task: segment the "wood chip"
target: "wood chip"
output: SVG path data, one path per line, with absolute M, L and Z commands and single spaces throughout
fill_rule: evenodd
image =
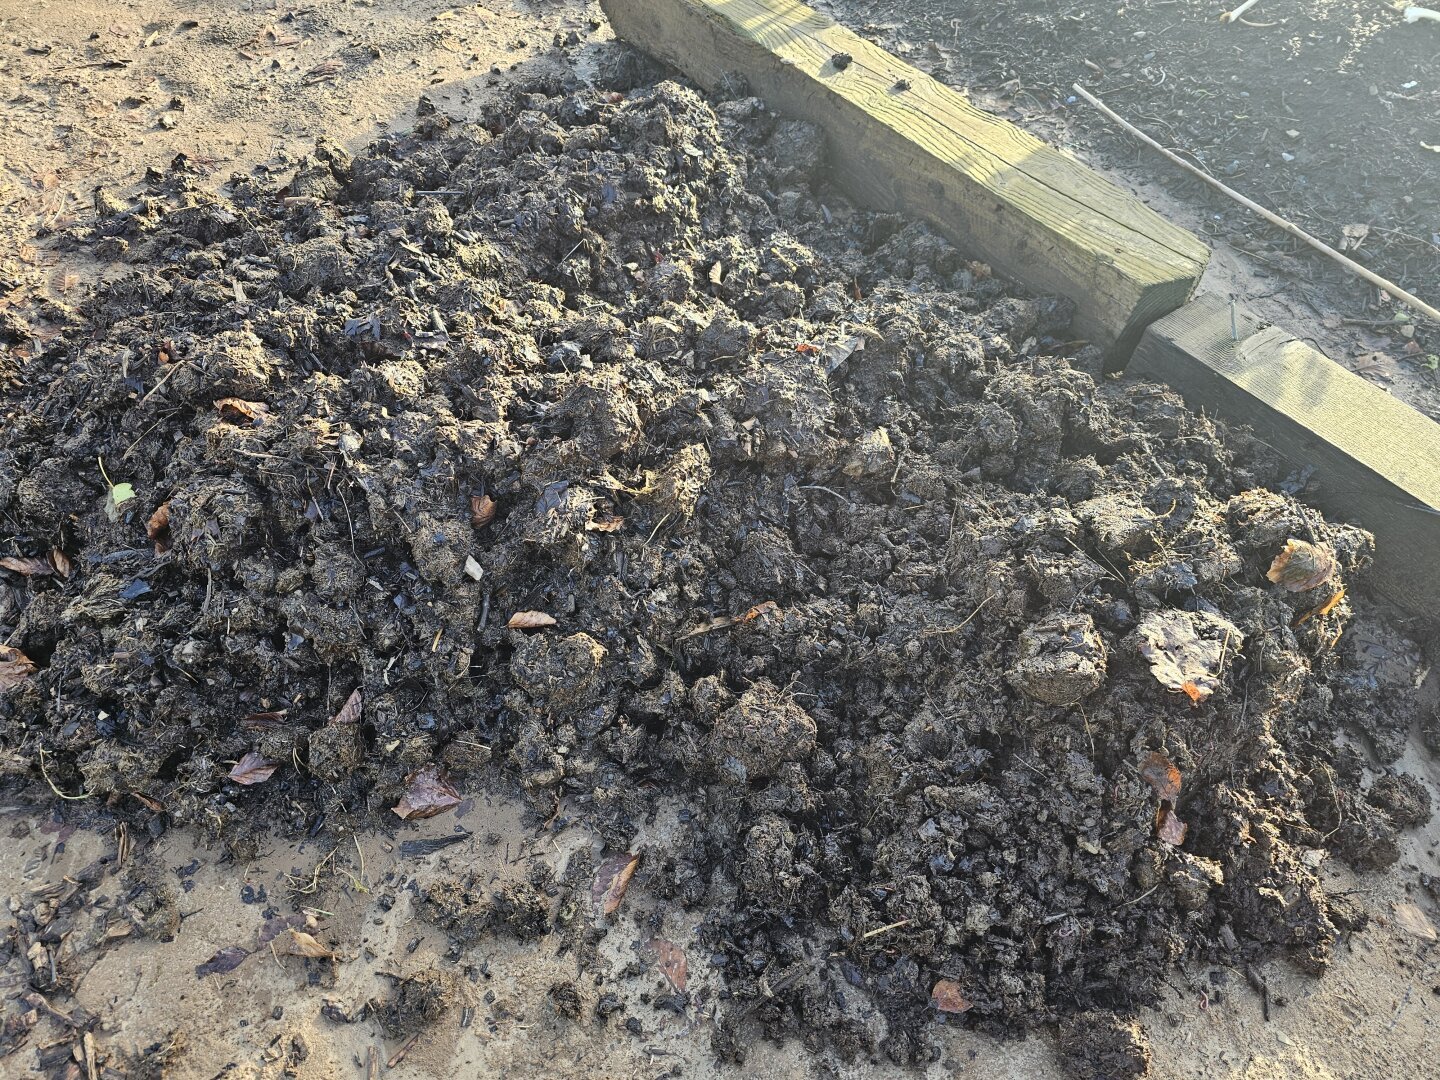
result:
M 618 909 L 638 865 L 639 854 L 623 853 L 605 860 L 598 869 L 592 887 L 592 901 L 598 914 L 610 917 Z

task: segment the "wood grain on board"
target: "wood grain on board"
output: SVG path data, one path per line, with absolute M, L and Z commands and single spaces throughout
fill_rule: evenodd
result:
M 1374 533 L 1378 550 L 1371 580 L 1378 590 L 1407 610 L 1434 619 L 1440 605 L 1440 425 L 1363 378 L 1352 373 L 1282 328 L 1270 326 L 1242 307 L 1236 307 L 1233 333 L 1230 303 L 1214 296 L 1203 296 L 1152 325 L 1143 336 L 1126 373 L 1161 380 L 1179 391 L 1192 409 L 1203 410 L 1228 421 L 1251 424 L 1257 435 L 1301 469 L 1313 467 L 1307 499 L 1337 519 L 1354 521 Z
M 1205 245 L 1090 169 L 1004 120 L 973 107 L 965 97 L 795 0 L 601 0 L 618 35 L 712 90 L 733 73 L 743 76 L 752 92 L 784 115 L 814 122 L 827 132 L 831 178 L 854 199 L 875 209 L 904 212 L 928 221 L 969 254 L 1037 293 L 1066 296 L 1077 305 L 1074 333 L 1105 348 L 1112 367 L 1124 362 L 1147 324 L 1188 301 L 1209 258 Z

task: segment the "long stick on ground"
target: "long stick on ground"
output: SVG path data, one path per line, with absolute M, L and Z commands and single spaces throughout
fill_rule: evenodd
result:
M 1392 282 L 1378 275 L 1281 217 L 1237 192 L 1171 151 L 1124 119 L 1077 83 L 1073 85 L 1074 92 L 1119 126 L 1200 180 L 1341 265 L 1357 276 L 1429 318 L 1440 324 L 1440 311 Z

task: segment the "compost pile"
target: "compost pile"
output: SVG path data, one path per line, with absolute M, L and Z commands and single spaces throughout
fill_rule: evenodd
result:
M 926 1027 L 946 1015 L 998 1031 L 1096 1009 L 1076 1030 L 1114 1074 L 1143 1067 L 1144 1051 L 1104 1017 L 1155 1000 L 1162 976 L 1184 957 L 1252 961 L 1282 953 L 1319 972 L 1340 932 L 1362 920 L 1316 876 L 1325 849 L 1372 867 L 1397 858 L 1398 829 L 1429 814 L 1417 784 L 1393 775 L 1366 789 L 1360 757 L 1335 738 L 1352 717 L 1405 729 L 1405 695 L 1349 667 L 1341 636 L 1372 541 L 1272 490 L 1285 476 L 1257 442 L 1223 434 L 1158 386 L 1092 377 L 1097 355 L 1066 340 L 1065 304 L 1015 297 L 982 266 L 916 224 L 852 209 L 824 186 L 824 139 L 742 94 L 718 103 L 618 64 L 608 86 L 539 79 L 461 130 L 436 111 L 355 159 L 326 144 L 275 183 L 239 176 L 217 197 L 179 160 L 133 205 L 101 193 L 102 216 L 85 241 L 130 268 L 93 294 L 75 328 L 25 368 L 0 432 L 5 581 L 0 590 L 0 739 L 5 767 L 158 831 L 161 820 L 202 825 L 243 853 L 270 826 L 319 831 L 443 810 L 496 774 L 522 787 L 541 821 L 592 827 L 616 853 L 640 844 L 637 880 L 667 904 L 703 912 L 702 943 L 727 980 L 714 1045 L 732 1058 L 760 1031 L 918 1062 L 930 1053 Z

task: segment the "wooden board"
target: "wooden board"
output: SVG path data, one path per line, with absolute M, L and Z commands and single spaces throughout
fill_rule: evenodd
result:
M 1066 296 L 1078 306 L 1073 332 L 1104 347 L 1112 367 L 1122 366 L 1146 325 L 1189 300 L 1209 257 L 1205 245 L 1083 165 L 1001 119 L 976 109 L 961 95 L 795 0 L 601 0 L 618 35 L 683 72 L 707 90 L 737 72 L 776 111 L 815 123 L 827 131 L 832 179 L 855 200 L 875 208 L 924 218 L 969 254 L 1037 293 Z M 836 67 L 836 54 L 849 54 L 851 61 Z
M 1434 619 L 1440 603 L 1440 426 L 1280 328 L 1269 326 L 1242 307 L 1236 310 L 1237 341 L 1233 336 L 1229 302 L 1204 295 L 1151 326 L 1143 336 L 1126 373 L 1164 381 L 1181 393 L 1191 408 L 1252 425 L 1258 435 L 1300 468 L 1313 467 L 1314 496 L 1306 498 L 1334 518 L 1356 522 L 1375 534 L 1378 549 L 1372 581 L 1381 592 L 1411 612 Z

